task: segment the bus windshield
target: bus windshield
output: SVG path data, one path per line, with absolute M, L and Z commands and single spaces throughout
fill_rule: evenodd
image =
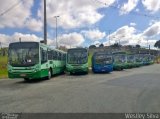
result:
M 129 63 L 133 63 L 135 59 L 134 55 L 128 55 L 127 58 L 127 62 Z
M 28 66 L 32 66 L 38 63 L 39 61 L 39 47 L 38 43 L 34 42 L 20 42 L 18 43 L 11 43 L 9 47 L 9 60 L 8 60 L 10 65 L 12 66 L 19 67 Z
M 112 64 L 112 60 L 113 61 L 111 56 L 104 54 L 100 54 L 102 55 L 97 55 L 95 56 L 95 60 L 96 64 L 104 65 L 107 64 Z
M 126 61 L 126 55 L 121 54 L 123 55 L 119 54 L 118 55 L 114 55 L 114 62 L 117 63 L 125 63 Z
M 83 50 L 85 49 L 81 50 L 69 50 L 68 52 L 68 56 L 67 60 L 69 64 L 83 64 L 87 63 L 88 59 L 88 57 L 87 50 Z

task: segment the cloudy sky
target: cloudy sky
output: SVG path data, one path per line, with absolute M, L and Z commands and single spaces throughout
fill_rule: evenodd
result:
M 160 40 L 160 0 L 47 0 L 47 14 L 48 44 L 54 46 L 55 46 L 55 32 L 56 20 L 54 16 L 60 16 L 57 18 L 58 30 L 58 39 L 59 45 L 64 45 L 69 47 L 74 46 L 88 46 L 92 44 L 102 43 L 106 45 L 112 44 L 117 42 L 123 45 L 134 45 L 139 44 L 146 48 L 148 43 L 152 47 L 157 40 Z M 39 41 L 43 39 L 43 0 L 0 0 L 0 41 L 3 46 L 8 46 L 8 43 L 18 41 L 19 37 L 24 41 Z

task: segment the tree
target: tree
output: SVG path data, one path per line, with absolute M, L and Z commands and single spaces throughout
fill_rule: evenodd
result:
M 137 48 L 141 48 L 141 46 L 137 44 L 136 47 Z
M 114 44 L 110 46 L 112 47 L 115 48 L 117 48 L 121 47 L 121 45 L 117 43 Z
M 93 49 L 97 47 L 95 45 L 91 45 L 90 44 L 89 49 Z
M 103 48 L 104 46 L 103 42 L 102 44 L 99 45 L 99 47 Z
M 135 46 L 129 45 L 127 45 L 128 50 L 129 49 L 131 49 Z
M 160 40 L 156 42 L 154 46 L 154 47 L 159 48 L 160 48 Z

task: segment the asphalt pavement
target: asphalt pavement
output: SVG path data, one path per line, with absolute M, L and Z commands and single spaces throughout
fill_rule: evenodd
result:
M 0 79 L 0 112 L 23 112 L 28 113 L 32 112 L 37 113 L 45 112 L 46 113 L 59 112 L 66 113 L 70 112 L 74 113 L 79 112 L 90 113 L 108 113 L 112 112 L 116 113 L 139 112 L 160 112 L 160 64 L 153 64 L 155 65 L 146 66 L 138 68 L 123 70 L 125 71 L 116 71 L 109 74 L 96 74 L 90 73 L 87 75 L 70 75 L 66 74 L 60 75 L 54 77 L 50 80 L 37 80 L 29 82 L 26 82 L 22 79 Z

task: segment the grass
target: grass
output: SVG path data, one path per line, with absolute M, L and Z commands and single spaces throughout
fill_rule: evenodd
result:
M 0 56 L 0 79 L 5 78 L 9 77 L 7 75 L 7 56 Z
M 88 60 L 88 64 L 90 68 L 92 65 L 92 55 L 94 54 L 89 53 Z
M 160 56 L 158 57 L 157 57 L 155 61 L 156 63 L 160 63 Z

